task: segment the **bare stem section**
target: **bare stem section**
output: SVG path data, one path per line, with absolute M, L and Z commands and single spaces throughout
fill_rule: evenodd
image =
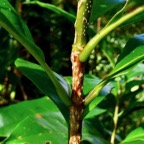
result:
M 117 127 L 118 119 L 119 106 L 118 101 L 115 108 L 115 109 L 113 121 L 114 121 L 114 126 L 113 131 L 111 137 L 111 141 L 110 139 L 111 144 L 114 144 L 115 143 L 115 139 Z
M 71 98 L 73 102 L 73 104 L 70 108 L 70 137 L 69 144 L 80 144 L 81 138 L 82 121 L 84 105 L 83 102 L 83 96 L 82 92 L 83 84 L 83 65 L 80 61 L 79 63 L 78 55 L 79 57 L 79 52 L 75 51 L 73 51 L 71 55 L 72 67 L 73 73 L 73 77 L 72 82 L 73 80 L 72 87 L 72 94 Z

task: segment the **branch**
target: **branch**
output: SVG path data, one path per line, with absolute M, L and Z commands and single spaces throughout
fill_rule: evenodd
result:
M 82 62 L 88 61 L 87 60 L 89 56 L 92 51 L 104 37 L 117 27 L 121 25 L 121 24 L 125 22 L 131 18 L 142 12 L 144 12 L 144 6 L 140 6 L 142 7 L 139 7 L 133 11 L 127 14 L 126 14 L 122 17 L 116 21 L 109 25 L 105 27 L 90 40 L 84 48 L 80 55 L 79 56 L 79 60 Z

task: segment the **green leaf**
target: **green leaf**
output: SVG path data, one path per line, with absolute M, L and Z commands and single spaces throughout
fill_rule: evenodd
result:
M 9 144 L 24 143 L 35 144 L 54 143 L 59 143 L 61 140 L 63 143 L 67 143 L 68 139 L 68 130 L 66 126 L 66 124 L 62 116 L 59 112 L 44 112 L 46 113 L 35 114 L 34 116 L 30 116 L 21 121 L 16 127 L 11 134 L 4 142 L 4 143 Z
M 105 96 L 107 96 L 110 92 L 111 88 L 112 89 L 111 85 L 107 84 L 107 86 L 105 82 L 104 83 L 102 82 L 95 86 L 94 87 L 90 92 L 85 99 L 85 103 L 84 103 L 86 107 L 85 108 L 84 113 L 84 117 L 91 111 L 103 100 L 104 100 Z
M 133 13 L 134 8 L 135 9 L 139 9 L 138 8 L 143 6 L 144 4 L 144 2 L 141 0 L 127 0 L 126 3 L 123 8 L 114 15 L 108 23 L 107 26 L 108 26 L 116 22 L 120 19 L 124 17 L 124 16 L 128 14 Z M 132 17 L 121 24 L 121 26 L 124 25 L 134 22 L 136 22 L 136 21 L 144 19 L 144 11 L 140 11 L 142 12 L 138 13 Z
M 56 90 L 54 85 L 51 80 L 41 66 L 27 61 L 21 59 L 17 59 L 15 63 L 18 68 L 23 72 L 23 74 L 31 80 L 45 95 L 49 96 L 58 107 L 64 116 L 67 121 L 68 121 L 69 118 L 68 113 L 68 108 L 62 101 L 59 97 Z M 54 74 L 62 85 L 65 90 L 66 91 L 68 96 L 70 96 L 70 92 L 67 82 L 59 75 L 55 73 Z
M 36 59 L 46 72 L 47 74 L 50 78 L 55 87 L 56 90 L 59 96 L 64 102 L 67 106 L 70 106 L 71 104 L 71 100 L 68 98 L 66 93 L 62 86 L 60 84 L 55 76 L 49 67 L 46 63 L 45 60 L 44 55 L 41 49 L 36 45 L 35 44 L 32 39 L 29 31 L 23 20 L 21 18 L 16 12 L 12 6 L 11 6 L 7 0 L 3 0 L 2 4 L 1 2 L 0 5 L 0 25 L 6 29 L 10 34 L 14 36 L 14 38 L 18 40 L 33 56 Z
M 39 99 L 26 101 L 20 103 L 11 105 L 3 108 L 0 108 L 0 136 L 9 136 L 10 134 L 14 129 L 18 123 L 27 117 L 34 115 L 36 115 L 47 112 L 53 112 L 58 111 L 58 109 L 52 101 L 47 97 L 44 97 Z
M 56 13 L 57 14 L 61 15 L 65 17 L 71 21 L 74 22 L 75 20 L 75 16 L 73 14 L 69 13 L 66 11 L 56 6 L 51 4 L 45 3 L 38 1 L 27 1 L 29 2 L 24 2 L 24 4 L 35 4 L 41 7 L 52 11 Z
M 101 80 L 97 77 L 96 76 L 87 74 L 86 76 L 85 74 L 83 85 L 83 91 L 84 95 L 86 95 L 99 83 L 100 83 Z
M 100 107 L 96 107 L 90 111 L 85 117 L 85 119 L 90 119 L 94 118 L 99 115 L 107 111 L 106 109 L 98 108 Z
M 144 128 L 142 127 L 138 127 L 138 128 L 134 130 L 129 134 L 128 135 L 120 144 L 133 144 L 131 143 L 136 144 L 140 144 L 144 143 Z
M 116 65 L 114 69 L 112 71 L 108 77 L 109 78 L 115 77 L 126 73 L 127 71 L 140 62 L 144 59 L 144 52 L 143 54 L 144 48 L 144 34 L 140 34 L 142 35 L 138 35 L 133 38 L 130 39 L 127 43 L 123 51 L 120 55 L 116 63 Z
M 16 38 L 20 43 L 26 47 L 28 51 L 30 51 L 31 54 L 40 55 L 37 57 L 39 57 L 44 60 L 44 55 L 40 48 L 34 44 L 33 39 L 28 28 L 22 19 L 17 13 L 15 10 L 7 0 L 2 0 L 4 1 L 0 3 L 0 25 L 5 28 L 8 32 L 14 36 L 14 38 Z
M 124 0 L 105 0 L 101 1 L 95 0 L 93 2 L 92 11 L 90 19 L 91 22 L 94 21 L 99 17 L 103 15 L 108 11 L 114 8 L 115 7 L 116 7 L 120 4 L 124 3 L 126 1 Z

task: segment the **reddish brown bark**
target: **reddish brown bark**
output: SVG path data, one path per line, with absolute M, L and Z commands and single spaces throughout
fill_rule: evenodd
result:
M 73 51 L 71 55 L 72 67 L 72 78 L 73 76 L 72 83 L 72 93 L 71 98 L 73 102 L 73 104 L 70 108 L 70 137 L 69 144 L 80 144 L 81 138 L 82 125 L 83 109 L 84 109 L 83 100 L 82 87 L 83 89 L 83 65 L 79 60 L 78 55 L 79 57 L 79 52 L 77 51 Z

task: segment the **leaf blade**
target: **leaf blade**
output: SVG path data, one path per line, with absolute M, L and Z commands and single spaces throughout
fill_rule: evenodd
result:
M 128 136 L 120 143 L 122 144 L 124 144 L 127 143 L 125 144 L 130 143 L 136 142 L 134 143 L 140 144 L 140 142 L 144 142 L 144 128 L 143 127 L 139 127 L 137 128 L 128 134 Z
M 92 9 L 92 13 L 90 18 L 90 22 L 93 22 L 94 21 L 99 17 L 103 15 L 108 11 L 117 6 L 120 4 L 124 3 L 126 1 L 124 0 L 110 0 L 96 1 L 94 0 L 93 3 Z
M 125 73 L 131 68 L 135 65 L 140 62 L 144 59 L 144 52 L 143 54 L 144 48 L 144 34 L 139 34 L 141 35 L 138 35 L 130 39 L 127 43 L 123 51 L 120 55 L 116 63 L 116 65 L 114 69 L 112 71 L 108 77 L 110 78 L 111 77 L 115 77 L 119 75 L 121 75 Z
M 67 107 L 59 97 L 55 87 L 51 80 L 47 75 L 43 68 L 39 65 L 32 63 L 22 59 L 17 59 L 15 63 L 15 64 L 23 73 L 23 74 L 31 80 L 45 95 L 49 96 L 58 107 L 64 116 L 67 121 L 68 121 L 68 113 L 69 115 L 68 109 Z M 69 96 L 70 92 L 67 85 L 66 81 L 59 75 L 54 73 L 55 76 L 57 77 L 64 87 L 63 87 L 67 92 L 67 96 Z

